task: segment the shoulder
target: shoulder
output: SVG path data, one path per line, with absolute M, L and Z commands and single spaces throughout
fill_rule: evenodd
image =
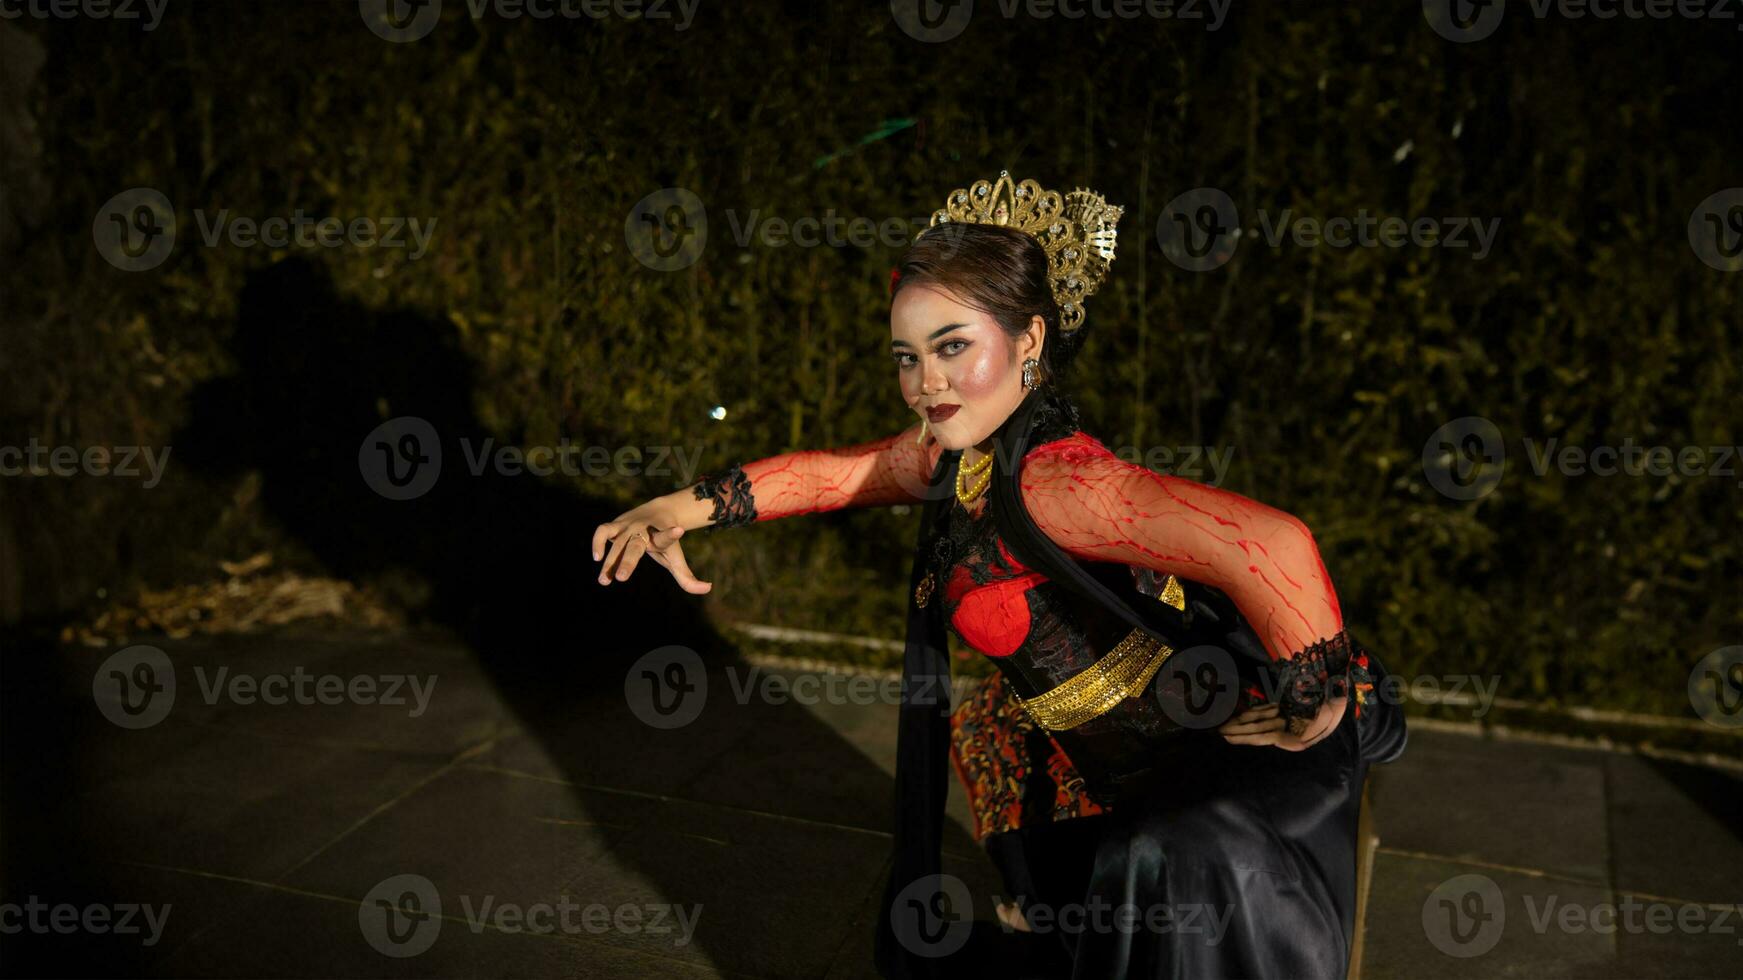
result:
M 1067 435 L 1035 446 L 1026 453 L 1022 462 L 1022 471 L 1056 472 L 1062 469 L 1067 470 L 1086 465 L 1100 465 L 1110 462 L 1119 463 L 1118 457 L 1096 438 L 1080 430 L 1076 430 Z

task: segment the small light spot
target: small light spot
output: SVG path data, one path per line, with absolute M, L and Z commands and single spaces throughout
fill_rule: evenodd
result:
M 727 416 L 727 410 L 724 406 L 718 405 L 710 409 L 709 416 L 714 420 L 719 421 L 724 420 Z

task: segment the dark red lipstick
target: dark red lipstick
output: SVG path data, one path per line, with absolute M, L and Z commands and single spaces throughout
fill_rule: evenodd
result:
M 928 421 L 933 424 L 940 423 L 952 417 L 962 407 L 957 404 L 947 404 L 928 407 L 926 411 Z

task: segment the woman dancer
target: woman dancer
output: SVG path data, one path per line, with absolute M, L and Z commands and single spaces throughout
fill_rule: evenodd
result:
M 1084 303 L 1107 275 L 1122 209 L 1085 190 L 1063 195 L 1004 175 L 953 192 L 891 276 L 891 353 L 903 397 L 920 424 L 899 435 L 851 448 L 791 453 L 743 464 L 600 525 L 592 543 L 602 585 L 627 579 L 645 556 L 666 567 L 686 592 L 706 593 L 680 547 L 684 532 L 854 506 L 924 503 L 911 587 L 898 751 L 895 855 L 877 930 L 877 965 L 888 976 L 963 976 L 963 958 L 988 955 L 976 932 L 950 916 L 968 897 L 960 882 L 938 872 L 946 765 L 953 764 L 969 795 L 978 833 L 1017 901 L 997 911 L 1008 929 L 1056 934 L 1038 947 L 1073 977 L 1345 976 L 1354 917 L 1356 816 L 1367 765 L 1396 758 L 1405 743 L 1401 713 L 1367 694 L 1383 668 L 1353 645 L 1312 535 L 1297 518 L 1238 495 L 1126 464 L 1081 430 L 1057 382 L 1082 338 Z M 950 713 L 945 628 L 995 663 L 999 671 Z

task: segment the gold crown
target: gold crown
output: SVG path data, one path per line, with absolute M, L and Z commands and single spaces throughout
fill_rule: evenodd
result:
M 928 228 L 948 223 L 979 223 L 1012 227 L 1033 236 L 1048 256 L 1050 290 L 1061 311 L 1061 331 L 1069 336 L 1081 326 L 1085 316 L 1083 302 L 1098 289 L 1114 257 L 1117 233 L 1116 226 L 1124 207 L 1108 204 L 1100 194 L 1080 188 L 1062 196 L 1058 191 L 1045 190 L 1033 178 L 1014 183 L 1006 170 L 995 181 L 981 180 L 950 193 L 945 206 L 934 213 Z

